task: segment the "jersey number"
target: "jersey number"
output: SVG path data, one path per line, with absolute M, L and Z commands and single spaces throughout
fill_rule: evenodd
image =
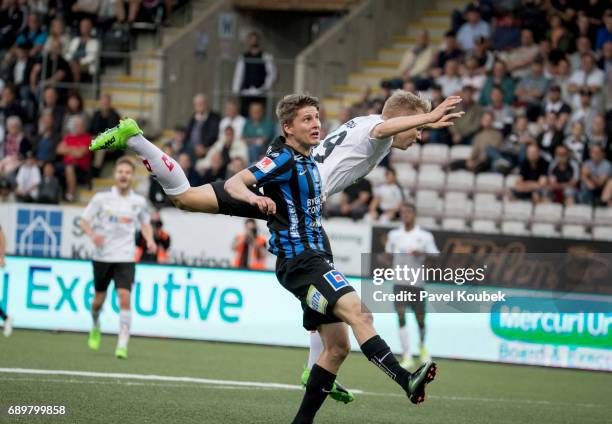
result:
M 325 139 L 322 146 L 326 149 L 323 155 L 317 154 L 314 158 L 315 161 L 319 163 L 323 163 L 326 158 L 331 154 L 333 150 L 336 146 L 341 145 L 347 134 L 347 131 L 343 131 L 336 134 L 334 134 Z

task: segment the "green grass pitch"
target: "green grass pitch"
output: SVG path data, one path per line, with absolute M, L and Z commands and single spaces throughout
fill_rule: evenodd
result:
M 59 333 L 18 330 L 8 339 L 0 338 L 0 422 L 103 423 L 289 423 L 298 407 L 303 392 L 293 387 L 241 386 L 237 382 L 297 384 L 307 353 L 304 349 L 142 338 L 132 337 L 128 360 L 114 359 L 115 336 L 105 335 L 99 352 L 88 351 L 85 334 Z M 412 405 L 393 382 L 365 359 L 360 353 L 352 352 L 341 371 L 339 380 L 348 387 L 364 391 L 353 404 L 346 405 L 327 400 L 317 417 L 317 423 L 351 424 L 356 423 L 438 423 L 443 424 L 518 423 L 612 423 L 612 374 L 447 360 L 438 360 L 439 374 L 435 382 L 428 386 L 428 400 L 419 407 Z M 13 371 L 17 369 L 62 370 L 197 378 L 206 380 L 188 381 L 136 378 L 103 377 L 99 374 L 85 375 L 30 374 Z M 17 417 L 6 414 L 9 405 L 65 405 L 69 415 L 62 417 Z

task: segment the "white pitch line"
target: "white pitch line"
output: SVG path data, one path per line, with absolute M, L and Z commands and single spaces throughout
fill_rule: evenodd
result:
M 191 383 L 216 386 L 217 388 L 230 389 L 244 388 L 267 389 L 275 389 L 295 391 L 303 391 L 303 386 L 277 383 L 223 380 L 189 377 L 165 376 L 146 374 L 111 373 L 85 371 L 32 369 L 18 368 L 0 368 L 0 373 L 38 375 L 49 375 L 100 378 L 123 380 L 140 380 L 152 382 L 157 381 L 167 383 Z M 545 405 L 556 406 L 565 406 L 569 405 L 588 408 L 602 407 L 602 404 L 556 402 L 545 400 L 491 398 L 460 396 L 428 395 L 428 398 L 453 401 L 486 402 Z M 368 392 L 357 389 L 350 389 L 354 394 L 390 397 L 405 397 L 405 395 L 397 393 Z M 44 382 L 71 383 L 98 383 L 94 380 L 45 379 Z M 171 384 L 140 383 L 116 381 L 103 384 L 147 385 L 171 386 Z M 13 379 L 0 377 L 0 380 L 19 380 Z M 26 379 L 30 381 L 42 381 L 39 379 Z

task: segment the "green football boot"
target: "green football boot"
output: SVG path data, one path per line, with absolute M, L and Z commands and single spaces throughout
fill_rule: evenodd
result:
M 329 394 L 330 397 L 335 400 L 347 404 L 355 400 L 354 394 L 342 386 L 339 382 L 335 381 Z M 302 374 L 301 379 L 301 383 L 303 387 L 306 387 L 310 373 L 310 369 L 305 368 Z
M 127 359 L 128 355 L 128 353 L 127 348 L 121 348 L 117 347 L 115 351 L 115 356 L 119 359 Z
M 89 334 L 88 343 L 89 348 L 93 350 L 97 350 L 100 348 L 101 340 L 101 333 L 99 328 L 93 328 L 90 332 Z
M 120 121 L 118 125 L 105 131 L 92 140 L 89 150 L 94 151 L 105 149 L 116 150 L 125 150 L 127 147 L 127 140 L 131 137 L 139 134 L 142 135 L 143 133 L 134 119 L 127 118 Z

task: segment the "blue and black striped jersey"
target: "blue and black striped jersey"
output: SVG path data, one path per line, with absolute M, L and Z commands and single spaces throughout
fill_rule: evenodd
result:
M 279 257 L 284 258 L 292 258 L 307 250 L 315 250 L 331 254 L 331 250 L 324 234 L 321 222 L 322 212 L 322 183 L 317 164 L 311 156 L 305 156 L 276 140 L 264 158 L 249 168 L 257 180 L 258 187 L 263 187 L 264 194 L 276 203 L 277 211 L 268 221 L 268 225 L 271 235 L 269 242 L 269 251 Z

